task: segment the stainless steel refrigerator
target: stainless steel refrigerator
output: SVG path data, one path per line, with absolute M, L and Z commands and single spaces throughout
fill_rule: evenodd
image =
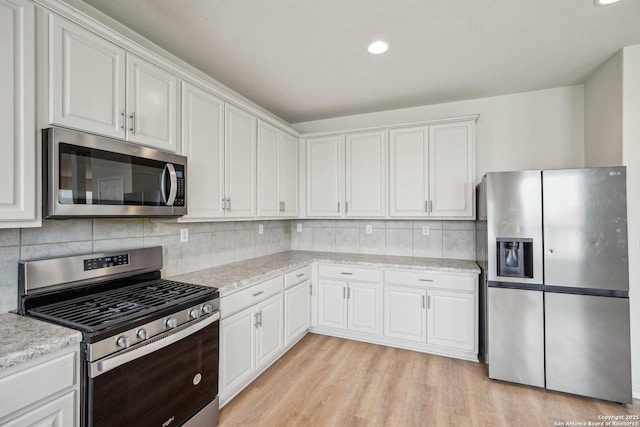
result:
M 486 316 L 484 347 L 488 354 L 490 378 L 535 386 L 622 403 L 631 403 L 630 327 L 629 323 L 626 186 L 626 171 L 624 167 L 488 173 L 478 187 L 478 202 L 486 212 L 486 251 L 479 258 L 486 257 L 483 274 L 486 278 L 484 307 Z

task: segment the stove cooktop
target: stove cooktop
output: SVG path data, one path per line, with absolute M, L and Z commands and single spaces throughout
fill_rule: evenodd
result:
M 217 291 L 213 288 L 203 286 L 160 279 L 146 282 L 106 291 L 52 304 L 42 306 L 29 309 L 27 314 L 90 333 L 95 333 L 111 327 L 144 317 L 168 308 L 175 307 L 188 303 L 198 298 L 210 296 Z

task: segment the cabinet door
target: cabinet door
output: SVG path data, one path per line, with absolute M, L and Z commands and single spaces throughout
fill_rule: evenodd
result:
M 280 187 L 281 201 L 284 202 L 282 216 L 291 217 L 297 217 L 299 213 L 298 203 L 298 196 L 299 192 L 298 185 L 299 180 L 298 163 L 298 146 L 299 142 L 297 138 L 285 133 L 281 133 L 280 155 L 281 159 L 281 170 Z
M 48 403 L 44 404 L 17 418 L 2 425 L 6 427 L 72 427 L 79 424 L 79 420 L 76 419 L 75 402 L 75 390 L 68 393 Z
M 283 315 L 282 292 L 275 296 L 255 306 L 259 321 L 259 327 L 257 328 L 256 345 L 256 367 L 260 367 L 277 356 L 283 346 Z
M 79 129 L 118 138 L 125 138 L 125 50 L 83 28 L 50 13 L 49 18 L 50 67 L 49 118 L 50 123 Z
M 427 307 L 427 343 L 464 350 L 475 350 L 475 315 L 474 294 L 434 290 L 428 290 L 427 295 L 428 300 Z
M 380 335 L 380 311 L 379 307 L 380 295 L 380 285 L 367 283 L 349 282 L 348 287 L 348 330 Z
M 346 216 L 386 216 L 386 198 L 387 154 L 386 131 L 346 135 L 346 154 L 345 185 L 346 183 L 345 206 Z
M 177 128 L 178 118 L 177 113 L 178 81 L 177 77 L 157 66 L 132 54 L 127 53 L 127 140 L 138 143 L 169 151 L 177 151 Z
M 289 289 L 285 290 L 284 294 L 285 302 L 285 346 L 289 345 L 299 337 L 304 334 L 309 327 L 310 299 L 310 281 L 307 280 Z
M 411 127 L 413 128 L 394 129 L 390 131 L 390 216 L 401 217 L 408 216 L 415 217 L 428 216 L 428 188 L 428 136 L 427 127 Z
M 21 0 L 0 0 L 0 128 L 2 132 L 0 139 L 0 183 L 0 227 L 17 227 L 37 219 L 36 151 L 35 130 L 35 80 L 34 9 L 33 2 Z
M 343 176 L 342 157 L 342 136 L 332 136 L 307 140 L 307 215 L 319 217 L 336 217 L 342 215 L 344 207 L 340 205 L 342 201 Z
M 415 341 L 424 343 L 426 339 L 426 290 L 400 286 L 385 285 L 384 290 L 384 336 L 389 337 Z
M 347 315 L 346 292 L 346 282 L 321 279 L 318 283 L 318 325 L 321 326 L 342 329 L 347 329 Z
M 214 218 L 224 216 L 222 200 L 224 196 L 224 102 L 216 97 L 190 84 L 183 83 L 182 94 L 182 150 L 184 155 L 188 157 L 187 173 L 189 178 L 187 192 L 188 218 Z
M 281 201 L 279 191 L 280 184 L 279 179 L 281 167 L 279 149 L 279 137 L 281 132 L 276 128 L 260 120 L 258 122 L 257 144 L 258 146 L 258 179 L 257 183 L 258 189 L 258 198 L 257 215 L 261 217 L 269 217 L 280 216 L 280 211 Z
M 226 160 L 225 167 L 226 175 L 225 184 L 226 196 L 230 199 L 226 215 L 228 217 L 254 217 L 256 213 L 255 201 L 256 197 L 256 130 L 257 118 L 230 104 L 226 104 L 225 123 L 225 154 Z
M 439 217 L 465 217 L 472 218 L 474 214 L 473 205 L 474 182 L 473 121 L 459 123 L 435 125 L 429 127 L 429 191 L 431 203 L 430 216 Z
M 257 317 L 254 308 L 252 307 L 221 321 L 220 326 L 220 374 L 219 383 L 220 393 L 224 400 L 226 394 L 250 378 L 253 374 L 256 368 L 255 349 Z

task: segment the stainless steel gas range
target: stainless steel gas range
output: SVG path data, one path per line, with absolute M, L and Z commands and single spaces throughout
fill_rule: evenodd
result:
M 81 425 L 86 426 L 165 426 L 213 427 L 218 425 L 219 292 L 214 288 L 161 279 L 162 247 L 154 247 L 42 260 L 24 261 L 19 264 L 19 313 L 79 330 L 83 335 L 81 346 Z

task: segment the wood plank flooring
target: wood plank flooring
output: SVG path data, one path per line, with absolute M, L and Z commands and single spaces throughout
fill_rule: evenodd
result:
M 621 405 L 528 387 L 488 380 L 485 364 L 464 361 L 314 334 L 309 334 L 221 410 L 220 427 L 241 426 L 540 426 L 558 426 L 572 422 L 598 422 L 598 416 L 617 415 L 640 415 L 640 400 L 635 400 L 633 405 Z

